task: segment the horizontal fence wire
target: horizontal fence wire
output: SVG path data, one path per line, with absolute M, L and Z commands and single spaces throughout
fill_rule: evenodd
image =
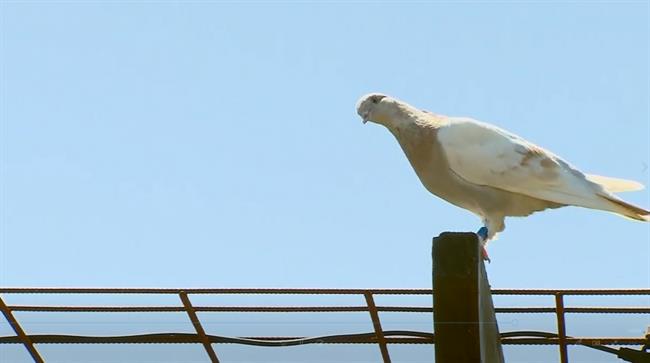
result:
M 51 287 L 0 287 L 0 293 L 13 294 L 119 294 L 173 294 L 177 295 L 183 292 L 190 294 L 296 294 L 319 295 L 362 295 L 368 292 L 374 295 L 432 295 L 433 289 L 349 289 L 305 288 L 191 288 L 187 289 L 167 288 L 73 288 Z M 492 295 L 555 295 L 559 293 L 566 296 L 573 295 L 645 295 L 650 296 L 650 289 L 491 289 Z
M 95 337 L 72 335 L 53 335 L 47 334 L 31 336 L 33 343 L 38 344 L 183 344 L 192 343 L 201 344 L 202 340 L 197 334 L 189 333 L 157 333 L 120 336 Z M 211 343 L 234 344 L 240 344 L 258 346 L 290 346 L 313 343 L 326 344 L 378 344 L 374 332 L 366 333 L 345 334 L 310 337 L 230 337 L 205 334 Z M 502 334 L 502 344 L 513 345 L 558 345 L 557 334 L 549 332 L 512 331 Z M 414 331 L 397 331 L 387 330 L 382 332 L 387 344 L 435 344 L 434 333 Z M 571 337 L 566 339 L 568 344 L 577 345 L 641 345 L 646 342 L 646 338 L 622 337 L 605 337 L 597 338 Z M 0 337 L 0 344 L 22 344 L 20 337 Z M 540 333 L 546 336 L 540 340 Z
M 11 310 L 15 312 L 185 312 L 184 307 L 166 306 L 73 306 L 11 305 Z M 198 312 L 317 312 L 367 312 L 369 308 L 362 306 L 196 306 L 192 309 Z M 563 309 L 565 313 L 614 314 L 650 314 L 650 307 L 571 307 Z M 556 308 L 552 307 L 496 307 L 495 313 L 556 313 Z M 434 308 L 424 307 L 377 306 L 377 312 L 409 312 L 432 313 Z

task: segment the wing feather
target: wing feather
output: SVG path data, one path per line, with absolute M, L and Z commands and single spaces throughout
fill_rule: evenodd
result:
M 607 194 L 600 185 L 590 182 L 585 175 L 552 153 L 515 135 L 491 125 L 468 119 L 456 119 L 439 129 L 438 139 L 446 155 L 451 169 L 462 178 L 471 183 L 488 186 L 556 203 L 600 209 L 606 209 L 608 203 L 597 196 L 600 192 Z

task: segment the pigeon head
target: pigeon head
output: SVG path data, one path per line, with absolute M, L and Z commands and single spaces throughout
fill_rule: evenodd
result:
M 357 103 L 357 112 L 362 119 L 364 124 L 368 121 L 383 125 L 389 128 L 398 127 L 406 120 L 403 116 L 411 114 L 418 111 L 411 106 L 401 101 L 386 95 L 378 93 L 372 93 L 361 97 Z
M 364 124 L 369 121 L 379 123 L 378 115 L 380 119 L 384 108 L 382 102 L 391 98 L 387 96 L 379 93 L 373 93 L 362 96 L 357 103 L 356 108 L 358 114 L 363 120 Z

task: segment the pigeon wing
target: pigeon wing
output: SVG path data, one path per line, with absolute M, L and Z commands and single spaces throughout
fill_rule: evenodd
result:
M 439 129 L 438 138 L 452 171 L 460 177 L 473 184 L 488 186 L 499 189 L 561 204 L 608 210 L 609 203 L 597 195 L 601 193 L 608 194 L 602 187 L 589 181 L 586 176 L 552 153 L 502 129 L 470 119 L 456 119 Z

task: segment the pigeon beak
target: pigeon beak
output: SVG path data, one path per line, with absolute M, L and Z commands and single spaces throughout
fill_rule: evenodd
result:
M 366 124 L 368 122 L 369 118 L 369 112 L 365 112 L 362 114 L 363 124 Z

